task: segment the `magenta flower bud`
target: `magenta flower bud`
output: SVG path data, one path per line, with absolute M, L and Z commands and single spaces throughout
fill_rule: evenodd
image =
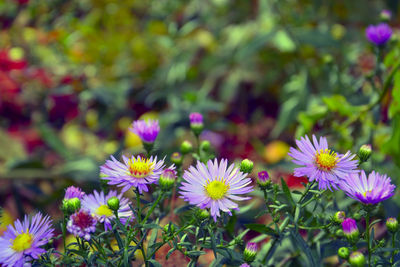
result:
M 358 240 L 359 236 L 359 231 L 355 220 L 351 218 L 346 218 L 342 223 L 343 231 L 345 236 L 350 242 L 354 243 Z
M 369 41 L 374 44 L 378 46 L 382 46 L 386 44 L 389 40 L 390 39 L 392 34 L 392 30 L 390 26 L 384 23 L 382 23 L 375 26 L 376 25 L 370 25 L 366 30 L 366 36 Z
M 251 267 L 249 264 L 245 263 L 244 263 L 239 266 L 240 267 Z
M 202 131 L 204 127 L 203 121 L 203 117 L 202 114 L 195 112 L 196 113 L 191 113 L 189 116 L 190 122 L 190 126 L 193 132 L 197 135 L 199 135 Z
M 71 186 L 67 188 L 65 194 L 64 199 L 68 200 L 69 199 L 78 198 L 80 201 L 85 195 L 85 193 L 78 187 Z
M 258 185 L 263 189 L 267 187 L 270 184 L 269 175 L 267 171 L 260 171 L 262 172 L 258 172 L 258 176 L 257 181 Z
M 129 130 L 139 136 L 139 137 L 144 143 L 153 144 L 156 139 L 160 130 L 160 128 L 158 120 L 146 120 L 148 121 L 142 120 L 137 120 L 135 121 L 134 121 L 131 127 Z
M 257 243 L 252 242 L 248 242 L 250 243 L 247 243 L 245 249 L 243 253 L 244 260 L 248 263 L 253 262 L 256 256 L 258 250 L 258 246 Z

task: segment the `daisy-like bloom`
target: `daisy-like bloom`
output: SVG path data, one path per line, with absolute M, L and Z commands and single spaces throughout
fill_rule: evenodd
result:
M 54 229 L 50 226 L 52 222 L 48 215 L 44 217 L 41 213 L 39 213 L 32 217 L 25 216 L 23 221 L 17 220 L 14 222 L 14 226 L 9 225 L 4 235 L 0 237 L 0 265 L 5 266 L 30 266 L 30 262 L 34 259 L 38 259 L 41 254 L 46 251 L 41 246 L 45 245 L 53 236 Z
M 392 34 L 392 30 L 390 26 L 385 23 L 380 23 L 382 24 L 368 26 L 366 30 L 366 36 L 369 41 L 374 44 L 378 46 L 382 46 L 386 44 L 389 40 L 390 39 Z
M 101 171 L 102 175 L 101 179 L 108 180 L 108 185 L 116 185 L 122 187 L 122 194 L 134 186 L 142 193 L 142 191 L 148 192 L 148 188 L 147 185 L 157 182 L 163 170 L 164 166 L 164 161 L 162 160 L 157 161 L 157 157 L 152 156 L 148 159 L 144 158 L 140 156 L 128 158 L 122 155 L 123 163 L 118 161 L 111 155 L 111 160 L 107 160 L 105 164 L 101 167 Z
M 371 204 L 376 204 L 380 202 L 389 198 L 394 195 L 395 185 L 391 184 L 391 179 L 386 175 L 382 175 L 374 171 L 368 175 L 368 179 L 363 169 L 360 174 L 352 174 L 346 177 L 340 184 L 340 188 L 350 197 L 361 202 L 366 205 Z
M 69 220 L 67 223 L 67 230 L 72 234 L 78 237 L 84 238 L 85 240 L 89 241 L 91 237 L 91 234 L 95 232 L 96 228 L 97 221 L 96 217 L 92 216 L 89 212 L 82 209 L 78 211 L 71 215 Z
M 130 218 L 134 219 L 133 214 L 129 206 L 130 202 L 127 198 L 123 197 L 122 194 L 118 195 L 117 196 L 117 192 L 112 190 L 106 195 L 101 191 L 100 193 L 95 190 L 92 194 L 86 195 L 82 201 L 82 208 L 90 212 L 98 221 L 98 222 L 103 223 L 106 231 L 112 229 L 111 221 L 115 218 L 114 212 L 109 208 L 107 202 L 109 198 L 116 197 L 120 200 L 119 201 L 118 216 L 122 224 L 125 224 L 128 219 Z
M 66 190 L 64 199 L 68 199 L 79 198 L 77 199 L 82 200 L 85 194 L 79 187 L 69 186 Z
M 135 121 L 134 121 L 130 129 L 128 129 L 137 135 L 138 135 L 141 140 L 146 143 L 154 143 L 154 142 L 157 137 L 160 130 L 160 128 L 158 120 L 137 120 Z
M 291 147 L 288 155 L 292 157 L 294 163 L 303 166 L 294 169 L 294 176 L 298 177 L 307 176 L 310 182 L 316 180 L 319 184 L 319 190 L 331 189 L 338 189 L 339 182 L 349 174 L 358 172 L 357 167 L 357 160 L 352 160 L 355 156 L 348 151 L 345 155 L 338 154 L 330 149 L 328 147 L 327 139 L 321 136 L 319 142 L 313 134 L 313 144 L 307 136 L 303 137 L 299 140 L 295 140 L 299 150 Z
M 214 162 L 210 159 L 206 165 L 199 161 L 198 160 L 196 168 L 191 165 L 188 170 L 186 170 L 183 176 L 184 180 L 180 189 L 181 198 L 193 205 L 195 205 L 202 209 L 210 208 L 210 212 L 215 222 L 219 216 L 220 218 L 220 211 L 226 212 L 230 215 L 232 215 L 230 210 L 238 210 L 238 205 L 231 200 L 246 200 L 251 198 L 249 197 L 242 197 L 237 195 L 245 194 L 253 191 L 253 187 L 250 184 L 252 179 L 245 177 L 248 175 L 239 171 L 239 169 L 232 164 L 228 167 L 228 160 L 222 159 L 219 165 L 216 158 Z

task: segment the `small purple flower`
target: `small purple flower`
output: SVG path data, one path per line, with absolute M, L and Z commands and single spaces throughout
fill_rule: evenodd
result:
M 251 267 L 249 264 L 245 263 L 244 263 L 239 266 L 240 267 Z
M 108 206 L 107 201 L 112 197 L 118 197 L 119 203 L 118 216 L 122 224 L 125 224 L 129 218 L 134 219 L 133 214 L 129 206 L 130 202 L 128 199 L 123 197 L 122 194 L 118 195 L 116 191 L 112 190 L 105 196 L 104 192 L 101 191 L 100 193 L 94 190 L 93 194 L 86 195 L 82 201 L 82 208 L 88 211 L 96 218 L 98 222 L 103 223 L 106 231 L 112 229 L 111 221 L 115 219 L 115 216 L 113 212 Z
M 71 186 L 67 188 L 65 194 L 64 199 L 68 199 L 77 198 L 80 200 L 85 196 L 85 193 L 78 187 Z
M 95 217 L 90 214 L 91 213 L 82 209 L 78 211 L 71 215 L 69 220 L 67 223 L 67 230 L 72 234 L 78 237 L 84 238 L 85 240 L 89 241 L 91 237 L 91 234 L 95 232 L 96 231 L 96 227 L 97 221 Z
M 310 182 L 316 180 L 319 184 L 319 189 L 324 190 L 328 188 L 330 190 L 334 189 L 337 190 L 340 182 L 343 179 L 350 173 L 357 173 L 357 161 L 352 159 L 356 156 L 348 152 L 345 154 L 338 154 L 330 149 L 328 147 L 327 139 L 324 137 L 320 137 L 319 143 L 314 134 L 313 137 L 313 144 L 307 136 L 295 141 L 299 149 L 299 151 L 292 147 L 291 147 L 288 155 L 293 158 L 292 162 L 301 166 L 294 169 L 294 176 L 298 177 L 307 176 Z
M 253 191 L 253 187 L 250 186 L 251 180 L 247 175 L 239 171 L 239 169 L 232 164 L 228 167 L 228 161 L 223 158 L 219 164 L 216 158 L 214 161 L 209 160 L 206 165 L 198 160 L 196 168 L 191 165 L 188 170 L 186 170 L 183 176 L 184 180 L 180 189 L 181 198 L 193 205 L 195 205 L 202 209 L 210 208 L 210 212 L 215 222 L 219 216 L 220 218 L 220 211 L 226 212 L 230 215 L 232 215 L 230 210 L 238 210 L 238 204 L 237 204 L 231 200 L 246 200 L 251 198 L 249 197 L 242 197 L 237 195 L 245 194 Z
M 146 120 L 148 121 L 142 120 L 137 120 L 133 122 L 132 126 L 129 130 L 139 136 L 139 137 L 143 142 L 148 143 L 154 143 L 154 142 L 157 137 L 160 130 L 160 128 L 158 120 Z
M 203 118 L 202 114 L 195 112 L 194 113 L 190 113 L 189 117 L 191 125 L 192 124 L 203 124 Z
M 111 155 L 111 160 L 107 160 L 105 164 L 101 167 L 101 171 L 102 175 L 101 179 L 108 180 L 108 185 L 115 185 L 123 187 L 121 191 L 124 192 L 128 190 L 133 187 L 136 187 L 141 194 L 143 191 L 148 192 L 148 184 L 156 183 L 158 180 L 163 170 L 164 166 L 164 161 L 162 160 L 157 161 L 157 157 L 152 156 L 148 159 L 138 156 L 135 158 L 133 155 L 130 159 L 122 155 L 123 163 L 118 161 Z
M 348 196 L 365 204 L 376 204 L 393 196 L 396 186 L 391 183 L 391 179 L 386 175 L 382 175 L 374 171 L 368 175 L 368 180 L 365 173 L 362 169 L 361 174 L 353 174 L 349 175 L 340 183 L 340 187 Z
M 52 237 L 54 229 L 50 226 L 52 222 L 48 215 L 44 217 L 41 213 L 39 213 L 32 217 L 25 216 L 23 221 L 17 220 L 14 222 L 14 226 L 10 225 L 7 228 L 6 232 L 0 238 L 0 265 L 9 267 L 14 266 L 30 266 L 30 261 L 34 259 L 38 259 L 41 254 L 46 250 L 40 247 L 47 244 Z
M 369 41 L 374 44 L 378 46 L 382 46 L 386 44 L 389 39 L 390 39 L 392 34 L 392 30 L 389 25 L 388 25 L 384 23 L 380 23 L 382 24 L 368 26 L 366 30 L 366 36 Z
M 257 181 L 258 185 L 263 189 L 263 188 L 265 189 L 268 185 L 270 183 L 269 179 L 269 175 L 267 171 L 260 171 L 262 172 L 258 172 L 258 176 Z

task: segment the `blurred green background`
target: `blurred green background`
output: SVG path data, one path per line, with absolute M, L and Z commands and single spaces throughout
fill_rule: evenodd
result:
M 371 74 L 376 68 L 375 48 L 365 39 L 365 27 L 379 22 L 382 9 L 389 9 L 394 15 L 389 23 L 394 29 L 392 40 L 384 52 L 383 77 L 387 76 L 391 68 L 400 59 L 398 1 L 248 0 L 219 0 L 111 1 L 9 0 L 0 3 L 0 204 L 14 217 L 30 211 L 59 205 L 66 185 L 77 184 L 87 189 L 99 186 L 98 177 L 99 167 L 110 154 L 137 153 L 142 151 L 140 140 L 126 129 L 137 118 L 159 118 L 162 130 L 157 142 L 158 155 L 169 157 L 185 139 L 194 140 L 189 132 L 189 112 L 201 112 L 205 117 L 206 132 L 201 137 L 213 143 L 217 157 L 226 157 L 232 161 L 249 158 L 257 162 L 256 172 L 262 169 L 274 169 L 277 175 L 289 176 L 293 167 L 286 157 L 287 148 L 294 143 L 294 139 L 305 134 L 326 135 L 335 148 L 343 153 L 350 149 L 355 153 L 362 144 L 371 142 L 374 152 L 371 163 L 364 165 L 368 171 L 372 168 L 389 174 L 396 182 L 400 164 L 400 74 L 395 74 L 393 87 L 380 104 L 365 112 L 359 108 L 378 98 L 382 81 Z M 50 213 L 57 213 L 56 209 L 48 208 Z

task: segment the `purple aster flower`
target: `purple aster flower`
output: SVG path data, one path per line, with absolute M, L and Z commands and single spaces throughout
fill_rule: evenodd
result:
M 183 176 L 184 180 L 180 189 L 181 198 L 193 205 L 200 207 L 201 209 L 210 208 L 210 212 L 215 222 L 219 216 L 220 218 L 220 211 L 226 212 L 231 216 L 231 210 L 238 210 L 238 205 L 231 200 L 246 200 L 251 198 L 249 197 L 242 197 L 237 195 L 245 194 L 253 191 L 253 187 L 250 184 L 252 179 L 245 177 L 248 175 L 239 171 L 239 169 L 233 164 L 227 167 L 228 161 L 223 158 L 219 164 L 215 158 L 214 162 L 210 159 L 206 165 L 198 160 L 196 168 L 191 165 L 188 170 L 186 170 Z
M 108 185 L 115 185 L 123 187 L 122 189 L 122 193 L 128 190 L 132 187 L 136 187 L 141 194 L 143 191 L 148 192 L 147 184 L 151 184 L 157 182 L 163 170 L 164 166 L 164 161 L 162 160 L 157 161 L 157 157 L 152 156 L 148 159 L 138 156 L 135 158 L 133 155 L 130 159 L 122 155 L 123 163 L 118 161 L 111 155 L 111 160 L 107 160 L 105 164 L 101 168 L 101 172 L 104 176 L 100 179 L 109 180 Z
M 111 222 L 115 217 L 114 213 L 108 206 L 107 201 L 112 197 L 116 197 L 119 199 L 119 203 L 118 216 L 122 224 L 125 224 L 128 219 L 130 218 L 134 219 L 133 214 L 129 206 L 130 202 L 128 199 L 123 197 L 122 194 L 118 195 L 117 196 L 117 192 L 112 190 L 105 196 L 104 192 L 101 191 L 100 193 L 94 190 L 93 194 L 86 195 L 82 201 L 82 208 L 90 212 L 100 223 L 104 223 L 105 230 L 111 230 L 112 228 Z
M 154 142 L 157 137 L 160 130 L 160 128 L 158 120 L 150 120 L 144 121 L 146 120 L 137 120 L 133 122 L 132 126 L 129 130 L 138 135 L 141 140 L 146 143 L 154 143 Z
M 7 228 L 6 232 L 0 238 L 0 265 L 5 266 L 30 266 L 30 261 L 34 259 L 38 259 L 41 254 L 46 251 L 41 247 L 49 242 L 49 239 L 53 237 L 53 233 L 54 229 L 50 226 L 52 222 L 48 215 L 44 217 L 41 213 L 39 213 L 32 217 L 25 216 L 23 221 L 17 220 L 14 222 L 14 226 L 10 225 Z
M 85 194 L 79 187 L 77 187 L 71 186 L 67 188 L 65 194 L 64 199 L 68 199 L 77 198 L 81 201 Z
M 348 196 L 365 204 L 376 204 L 380 202 L 389 198 L 394 195 L 395 185 L 391 184 L 391 179 L 386 175 L 382 175 L 373 171 L 373 172 L 369 174 L 367 179 L 365 172 L 362 170 L 360 174 L 352 174 L 347 176 L 340 184 L 340 188 L 345 191 Z
M 252 242 L 248 242 L 250 243 L 247 243 L 245 249 L 243 253 L 243 257 L 246 262 L 250 262 L 254 261 L 255 258 L 258 250 L 258 246 L 257 243 Z
M 189 117 L 191 125 L 192 124 L 203 124 L 203 118 L 202 114 L 195 112 L 194 113 L 190 113 Z
M 337 190 L 340 182 L 343 179 L 349 174 L 358 172 L 357 167 L 357 161 L 352 159 L 356 156 L 348 151 L 345 155 L 338 154 L 328 148 L 327 138 L 321 136 L 319 142 L 313 134 L 313 144 L 307 136 L 296 141 L 299 151 L 292 147 L 291 147 L 288 155 L 292 157 L 294 163 L 303 166 L 294 169 L 294 176 L 298 177 L 307 176 L 310 182 L 316 180 L 319 184 L 319 189 L 323 190 L 328 188 L 330 190 L 334 189 Z
M 387 24 L 383 23 L 380 23 L 382 24 L 368 26 L 366 30 L 366 36 L 369 41 L 374 44 L 378 46 L 382 46 L 386 44 L 387 42 L 391 37 L 392 33 L 392 29 Z
M 249 264 L 245 263 L 244 263 L 239 266 L 240 267 L 251 267 Z
M 67 223 L 67 230 L 72 234 L 78 237 L 84 238 L 85 240 L 89 241 L 91 237 L 91 234 L 95 232 L 96 228 L 97 221 L 95 217 L 90 214 L 91 213 L 82 209 L 78 211 L 71 215 L 69 220 Z

